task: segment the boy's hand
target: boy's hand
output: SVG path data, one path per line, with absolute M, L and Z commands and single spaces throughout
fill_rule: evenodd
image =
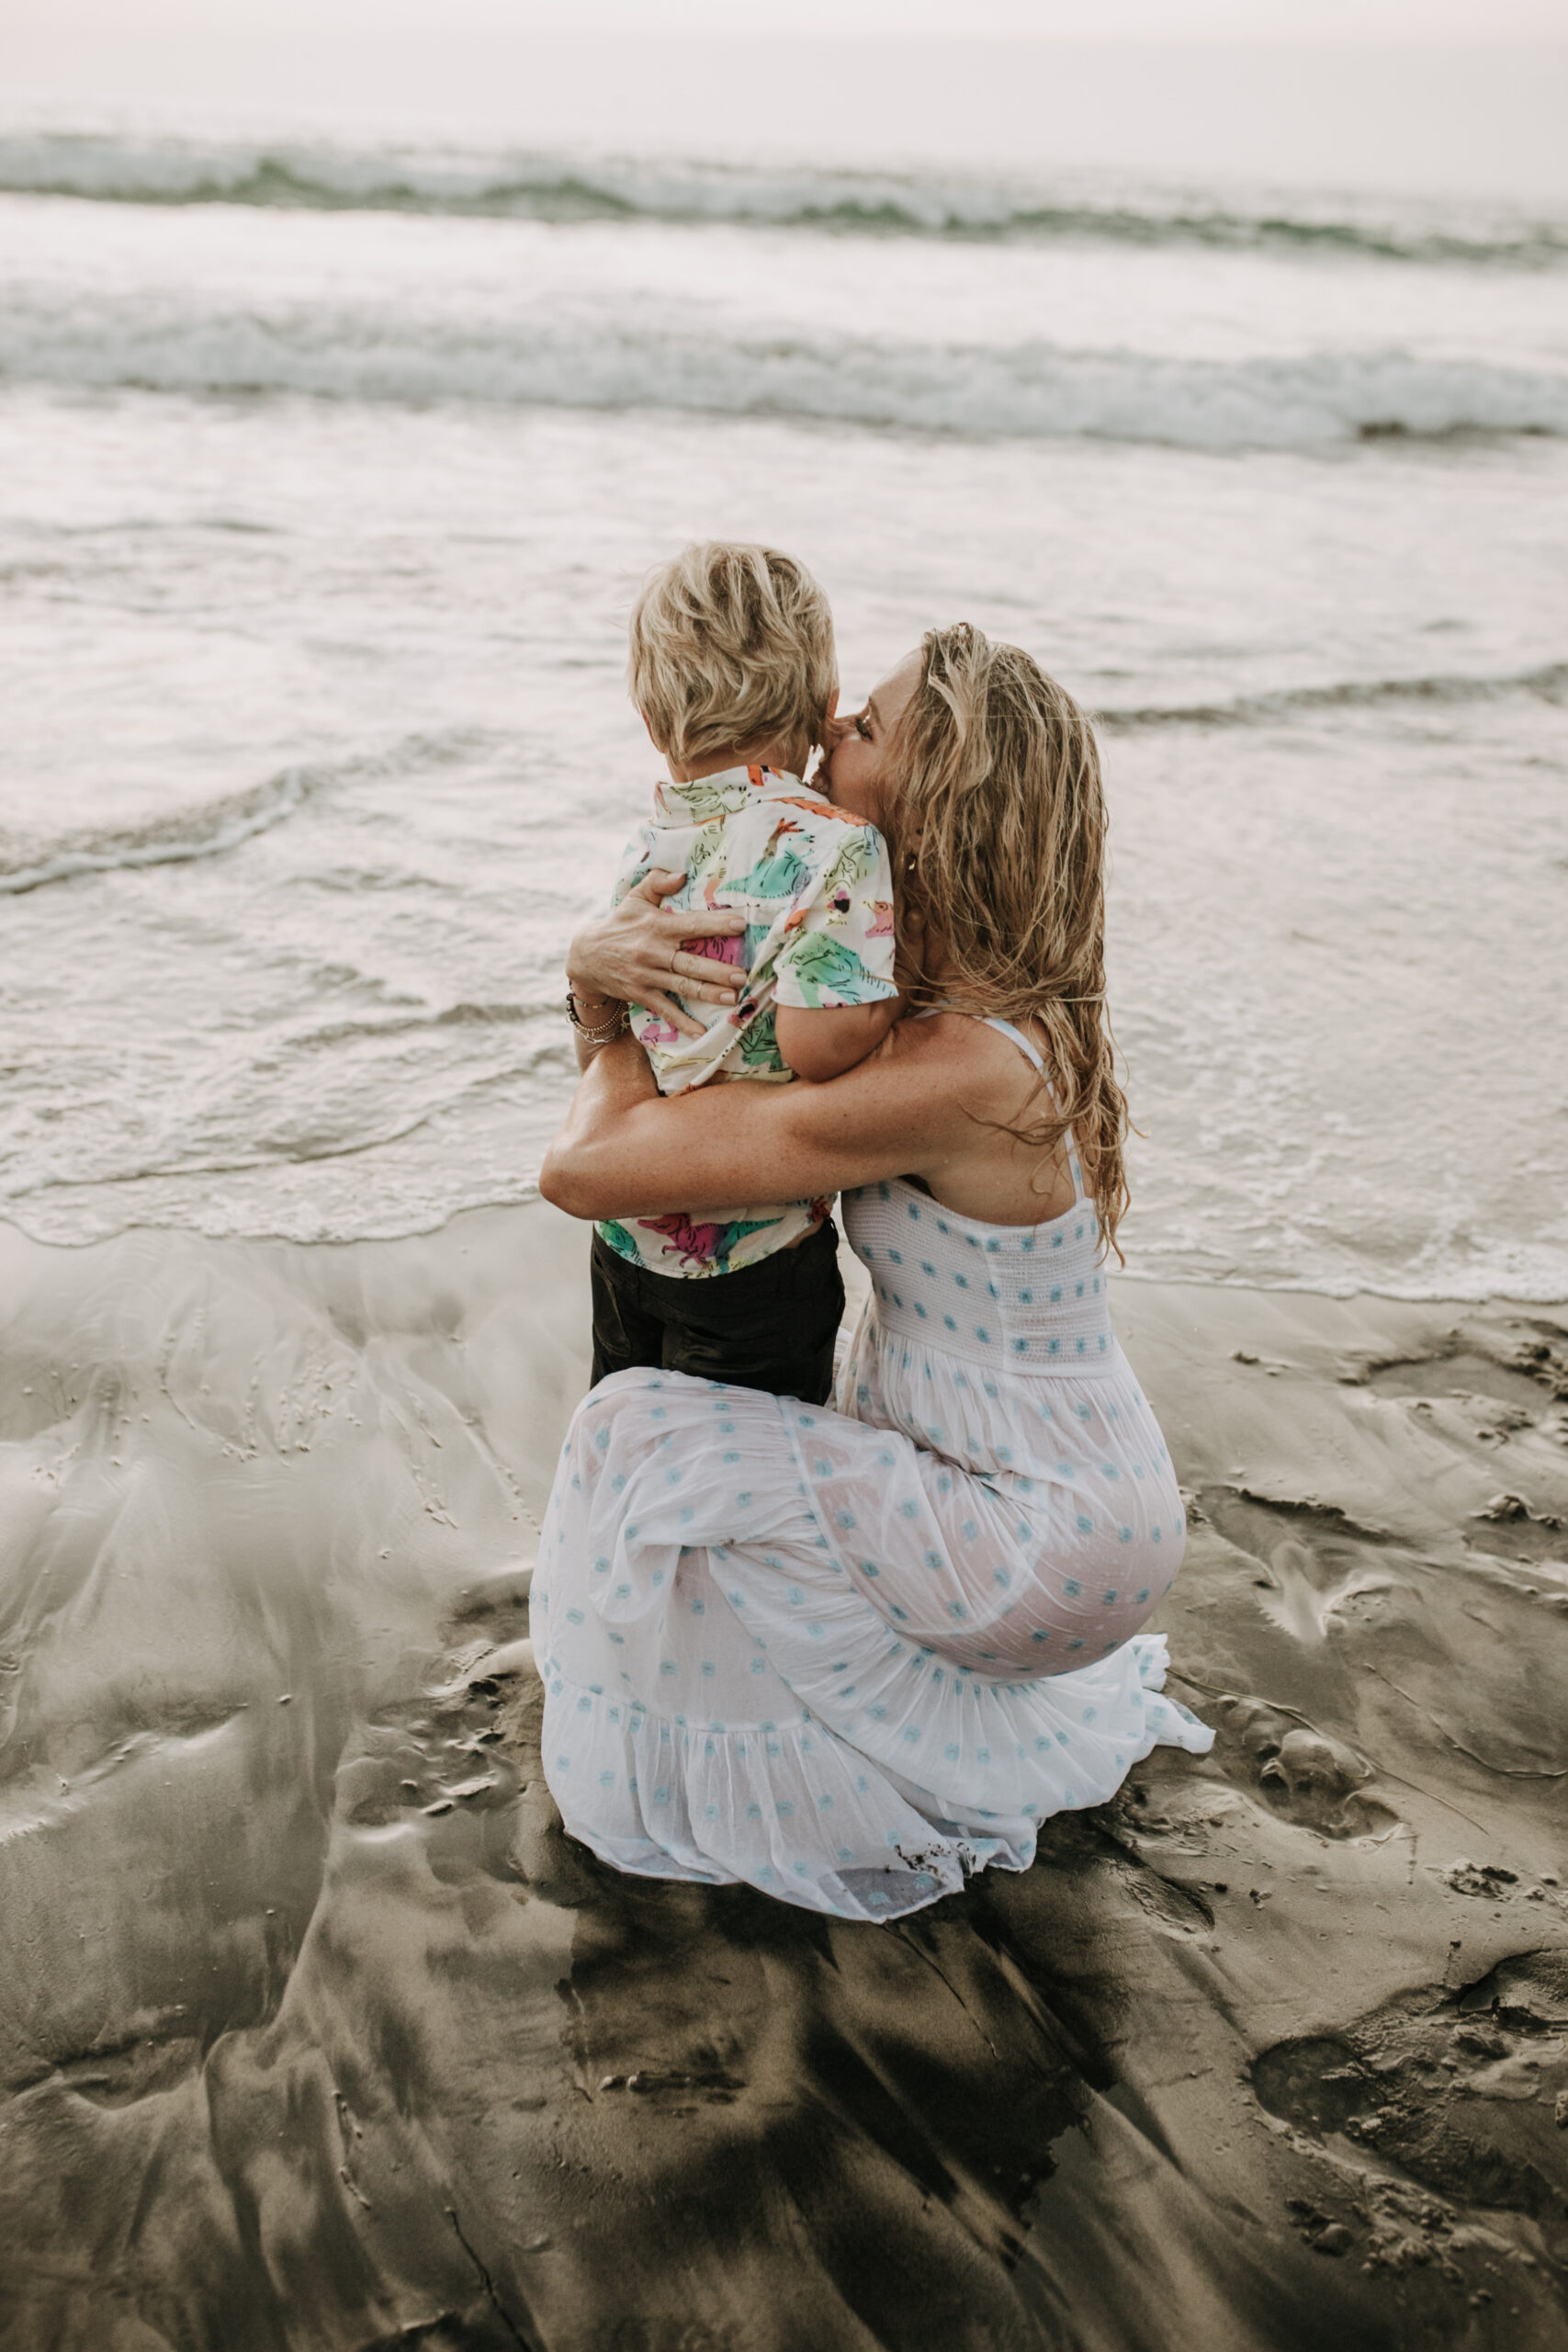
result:
M 748 919 L 740 910 L 666 910 L 660 902 L 684 882 L 684 875 L 654 869 L 612 911 L 580 926 L 567 952 L 567 978 L 579 1000 L 637 1002 L 660 1014 L 685 1036 L 698 1037 L 705 1030 L 667 991 L 675 987 L 686 998 L 731 1007 L 742 995 L 748 973 L 740 967 L 692 952 L 682 943 L 695 939 L 735 938 L 745 932 Z

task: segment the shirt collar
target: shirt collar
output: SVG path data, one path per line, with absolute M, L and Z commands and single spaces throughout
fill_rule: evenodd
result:
M 655 795 L 660 816 L 677 822 L 707 822 L 743 805 L 742 794 L 765 798 L 804 797 L 818 800 L 824 797 L 789 773 L 758 765 L 739 765 L 683 784 L 661 778 Z

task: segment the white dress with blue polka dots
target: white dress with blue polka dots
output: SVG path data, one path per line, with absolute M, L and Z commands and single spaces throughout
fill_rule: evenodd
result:
M 531 1599 L 534 1638 L 546 1689 L 544 1769 L 569 1830 L 617 1868 L 655 1877 L 747 1883 L 796 1904 L 844 1917 L 888 1920 L 939 1898 L 987 1863 L 1026 1868 L 1043 1818 L 1103 1803 L 1156 1743 L 1204 1752 L 1213 1735 L 1164 1696 L 1165 1640 L 1136 1631 L 1169 1588 L 1185 1544 L 1182 1506 L 1160 1430 L 1111 1332 L 1095 1218 L 1074 1162 L 1074 1207 L 1038 1227 L 988 1227 L 952 1213 L 901 1180 L 844 1196 L 845 1230 L 873 1284 L 830 1409 L 669 1373 L 625 1372 L 599 1384 L 575 1415 L 555 1483 Z

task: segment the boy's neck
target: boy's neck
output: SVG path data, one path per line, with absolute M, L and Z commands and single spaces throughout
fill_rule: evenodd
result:
M 668 762 L 671 780 L 678 785 L 697 781 L 739 767 L 765 766 L 795 776 L 798 772 L 795 763 L 801 750 L 797 742 L 775 742 L 761 746 L 737 747 L 707 756 L 691 764 L 679 764 L 671 757 Z

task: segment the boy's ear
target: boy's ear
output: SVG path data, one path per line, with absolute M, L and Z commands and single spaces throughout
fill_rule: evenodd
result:
M 662 757 L 666 753 L 667 746 L 660 741 L 653 730 L 651 724 L 645 714 L 639 710 L 638 715 L 642 721 L 654 750 Z

